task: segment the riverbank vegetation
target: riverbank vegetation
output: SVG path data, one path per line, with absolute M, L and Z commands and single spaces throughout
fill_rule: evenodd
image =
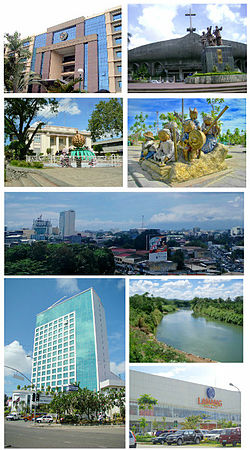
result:
M 201 298 L 195 297 L 190 303 L 191 307 L 194 312 L 198 314 L 207 316 L 213 319 L 219 320 L 228 323 L 230 323 L 242 326 L 243 324 L 243 296 L 239 296 L 232 300 L 229 298 L 225 300 L 221 298 L 215 299 L 205 298 Z
M 156 330 L 164 315 L 173 312 L 177 311 L 177 305 L 172 301 L 159 297 L 151 297 L 146 293 L 142 295 L 137 294 L 130 298 L 130 362 L 170 362 L 174 361 L 179 362 L 183 362 L 187 361 L 184 355 L 179 354 L 175 349 L 157 341 L 154 335 L 155 335 Z M 184 302 L 180 301 L 182 305 Z

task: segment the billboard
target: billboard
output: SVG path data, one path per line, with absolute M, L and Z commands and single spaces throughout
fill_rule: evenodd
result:
M 165 235 L 160 235 L 162 236 L 155 236 L 150 238 L 149 241 L 149 253 L 156 253 L 163 252 L 167 252 L 167 243 L 166 241 L 167 239 Z

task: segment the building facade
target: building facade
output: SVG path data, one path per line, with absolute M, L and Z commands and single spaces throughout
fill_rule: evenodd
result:
M 204 422 L 208 425 L 211 423 L 215 424 L 220 420 L 232 421 L 237 424 L 241 424 L 241 395 L 239 391 L 233 391 L 174 379 L 130 370 L 130 428 L 134 425 L 139 429 L 139 422 L 144 416 L 148 424 L 147 431 L 153 431 L 153 422 L 157 421 L 160 425 L 163 422 L 162 418 L 165 417 L 165 427 L 175 427 L 180 428 L 186 417 L 197 415 L 205 416 Z M 140 410 L 138 404 L 138 398 L 144 394 L 148 394 L 157 400 L 157 404 L 150 409 Z
M 111 92 L 121 92 L 122 72 L 121 59 L 122 55 L 121 44 L 122 17 L 121 8 L 117 7 L 91 17 L 80 17 L 48 28 L 46 32 L 42 34 L 34 36 L 31 41 L 27 41 L 31 55 L 31 60 L 27 61 L 27 65 L 31 71 L 41 76 L 42 81 L 42 85 L 36 84 L 30 87 L 30 92 L 46 92 L 46 88 L 53 85 L 53 82 L 58 79 L 67 83 L 72 80 L 81 78 L 81 81 L 75 85 L 75 90 L 83 89 L 88 92 L 97 92 L 103 90 Z
M 122 380 L 110 371 L 110 365 L 105 315 L 104 309 L 100 299 L 92 287 L 68 299 L 57 302 L 47 309 L 37 315 L 34 341 L 32 375 L 32 381 L 37 389 L 45 389 L 50 385 L 52 389 L 58 388 L 60 392 L 68 390 L 69 386 L 76 382 L 80 382 L 80 388 L 86 387 L 91 390 L 99 391 L 102 383 L 106 382 L 107 386 L 114 384 L 119 384 Z
M 168 79 L 174 79 L 177 81 L 182 81 L 188 76 L 196 72 L 202 72 L 202 63 L 201 59 L 202 47 L 199 34 L 192 32 L 180 38 L 162 41 L 148 44 L 132 49 L 128 51 L 128 74 L 130 79 L 140 70 L 144 68 L 151 77 L 160 77 Z M 231 41 L 223 39 L 223 45 L 231 47 L 234 60 L 235 67 L 241 70 L 242 72 L 246 72 L 247 50 L 247 45 L 243 43 Z
M 63 237 L 68 236 L 73 236 L 75 233 L 75 211 L 71 210 L 66 211 L 60 212 L 59 223 L 59 227 L 60 233 Z
M 85 130 L 79 131 L 77 128 L 51 125 L 46 125 L 37 132 L 32 141 L 30 146 L 30 150 L 38 156 L 42 153 L 45 157 L 49 148 L 51 156 L 57 154 L 64 149 L 68 149 L 73 145 L 72 140 L 76 133 L 80 132 L 79 133 L 85 136 L 86 140 L 85 145 L 90 148 L 92 144 L 91 137 L 91 133 Z M 28 131 L 29 137 L 31 136 L 35 129 L 35 127 L 30 127 Z
M 52 233 L 52 225 L 50 220 L 44 219 L 43 220 L 42 215 L 35 219 L 33 220 L 33 224 L 32 229 L 34 230 L 34 234 L 33 238 L 40 240 L 48 239 L 48 238 Z

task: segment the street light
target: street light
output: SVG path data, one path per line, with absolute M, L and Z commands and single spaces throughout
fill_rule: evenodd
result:
M 78 72 L 80 77 L 79 86 L 79 92 L 81 92 L 81 82 L 83 78 L 82 73 L 83 75 L 84 71 L 82 68 L 78 68 Z
M 232 383 L 230 381 L 229 385 L 235 388 L 240 392 L 240 389 Z

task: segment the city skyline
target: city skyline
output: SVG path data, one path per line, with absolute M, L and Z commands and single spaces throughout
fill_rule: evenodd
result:
M 125 319 L 124 315 L 125 305 L 124 279 L 118 279 L 104 278 L 106 279 L 88 278 L 83 279 L 75 278 L 59 278 L 41 279 L 35 278 L 33 279 L 5 279 L 5 365 L 13 367 L 21 371 L 29 378 L 31 377 L 31 372 L 33 348 L 33 337 L 36 324 L 36 315 L 42 311 L 50 307 L 57 301 L 64 296 L 68 298 L 91 287 L 93 287 L 101 299 L 105 310 L 106 317 L 111 371 L 120 376 L 124 379 L 125 373 L 125 356 L 124 352 L 125 344 Z M 18 384 L 23 385 L 27 384 L 27 380 L 21 381 L 13 379 L 13 371 L 5 369 L 5 392 L 11 394 Z M 28 359 L 26 355 L 30 356 Z
M 182 100 L 178 98 L 172 99 L 164 99 L 160 98 L 152 99 L 143 99 L 137 98 L 137 99 L 128 99 L 128 132 L 131 133 L 130 128 L 135 121 L 135 116 L 141 113 L 148 116 L 145 121 L 146 128 L 150 125 L 153 126 L 153 123 L 157 121 L 157 111 L 159 115 L 176 112 L 181 115 L 182 111 Z M 237 128 L 239 128 L 240 132 L 246 130 L 246 100 L 237 98 L 234 99 L 230 98 L 225 98 L 223 103 L 220 106 L 222 111 L 224 106 L 230 107 L 220 119 L 221 125 L 221 134 L 226 132 L 229 128 L 232 133 Z M 206 99 L 200 98 L 184 98 L 184 112 L 189 118 L 189 108 L 193 109 L 197 108 L 199 114 L 198 119 L 202 125 L 203 120 L 200 112 L 204 112 L 207 114 L 211 114 L 212 106 L 207 103 Z M 159 119 L 159 128 L 161 128 L 161 122 Z
M 246 43 L 247 8 L 246 4 L 212 4 L 208 3 L 191 5 L 187 2 L 181 3 L 165 2 L 164 4 L 160 3 L 154 4 L 146 3 L 148 4 L 129 4 L 128 11 L 128 30 L 131 35 L 129 49 L 155 42 L 178 38 L 182 37 L 188 33 L 187 28 L 190 28 L 190 18 L 184 14 L 189 14 L 190 7 L 192 7 L 192 13 L 197 14 L 192 19 L 192 27 L 196 28 L 195 32 L 201 35 L 203 30 L 204 32 L 208 26 L 223 26 L 222 39 L 231 40 Z
M 73 209 L 76 213 L 76 231 L 80 232 L 87 229 L 95 231 L 102 229 L 107 230 L 114 229 L 127 230 L 134 227 L 141 228 L 142 215 L 144 218 L 144 227 L 149 228 L 181 230 L 199 226 L 203 230 L 229 229 L 234 226 L 244 226 L 244 194 L 239 192 L 226 192 L 206 193 L 202 192 L 172 193 L 121 192 L 89 193 L 23 193 L 5 193 L 5 225 L 10 230 L 31 227 L 33 218 L 38 217 L 42 214 L 43 218 L 51 221 L 53 226 L 57 225 L 59 220 L 59 214 L 62 210 Z M 136 204 L 136 211 L 133 210 Z

